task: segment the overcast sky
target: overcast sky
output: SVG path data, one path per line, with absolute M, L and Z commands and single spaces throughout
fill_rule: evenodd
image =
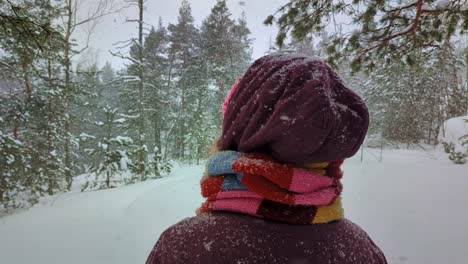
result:
M 114 67 L 118 68 L 122 66 L 124 62 L 120 59 L 114 57 L 109 54 L 109 50 L 114 48 L 112 44 L 118 41 L 129 39 L 132 36 L 136 36 L 137 30 L 135 23 L 125 23 L 126 18 L 133 19 L 138 16 L 137 9 L 134 7 L 123 10 L 116 14 L 110 15 L 100 20 L 91 37 L 90 44 L 91 50 L 97 53 L 99 65 L 103 65 L 106 61 L 110 61 Z M 228 6 L 232 14 L 232 18 L 237 19 L 243 10 L 246 14 L 248 25 L 252 33 L 252 38 L 254 39 L 253 52 L 254 59 L 262 56 L 269 47 L 270 38 L 274 41 L 276 33 L 276 28 L 264 26 L 263 22 L 266 17 L 275 11 L 288 0 L 246 0 L 242 7 L 239 0 L 228 0 Z M 177 21 L 178 11 L 182 0 L 147 0 L 144 19 L 147 24 L 157 26 L 159 17 L 161 17 L 165 26 L 169 23 L 174 23 Z M 216 0 L 189 0 L 197 27 L 208 16 Z M 83 30 L 77 34 L 77 38 L 80 44 L 84 43 Z M 88 7 L 82 6 L 82 10 Z

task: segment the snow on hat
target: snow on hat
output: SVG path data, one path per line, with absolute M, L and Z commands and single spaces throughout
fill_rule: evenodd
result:
M 242 152 L 257 152 L 267 154 L 279 161 L 286 163 L 300 164 L 313 162 L 336 161 L 353 156 L 358 150 L 363 141 L 368 127 L 369 117 L 367 108 L 363 100 L 343 83 L 339 76 L 324 62 L 317 58 L 299 55 L 271 54 L 258 59 L 247 71 L 239 82 L 228 103 L 223 124 L 221 143 L 222 150 L 234 150 Z

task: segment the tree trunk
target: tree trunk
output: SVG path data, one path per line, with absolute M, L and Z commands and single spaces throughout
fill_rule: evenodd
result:
M 22 67 L 24 76 L 25 88 L 26 102 L 27 100 L 28 102 L 31 97 L 32 90 L 29 75 L 29 63 L 24 60 L 23 59 Z
M 181 100 L 180 111 L 179 115 L 180 119 L 178 135 L 178 153 L 179 159 L 184 159 L 184 153 L 185 147 L 184 143 L 185 129 L 186 120 L 185 109 L 186 99 L 185 101 L 186 96 L 185 93 L 186 93 L 184 85 L 182 85 L 181 94 Z
M 139 155 L 139 161 L 141 165 L 146 164 L 146 152 L 142 151 L 143 147 L 145 143 L 145 135 L 144 112 L 144 73 L 143 62 L 144 58 L 143 49 L 143 18 L 144 4 L 144 0 L 138 0 L 139 13 L 139 17 L 138 24 L 139 24 L 138 31 L 138 59 L 139 63 L 138 68 L 139 81 L 138 85 L 139 103 L 138 101 L 139 111 L 139 120 L 138 124 L 139 142 L 138 141 L 140 149 Z M 144 171 L 141 176 L 141 180 L 145 179 Z
M 3 204 L 4 202 L 4 193 L 6 193 L 8 187 L 7 186 L 5 178 L 5 174 L 3 168 L 0 167 L 0 204 Z
M 74 14 L 73 13 L 73 0 L 67 0 L 67 20 L 65 36 L 64 62 L 65 66 L 64 87 L 64 105 L 65 111 L 64 130 L 65 136 L 64 134 L 65 168 L 65 178 L 67 186 L 67 190 L 70 191 L 72 183 L 72 174 L 71 145 L 70 133 L 71 135 L 71 122 L 70 117 L 71 113 L 70 108 L 71 95 L 70 97 L 71 89 L 71 57 L 70 59 L 71 51 L 71 45 L 72 23 Z
M 106 135 L 107 141 L 107 148 L 106 153 L 112 153 L 112 148 L 110 140 L 112 136 L 113 125 L 114 117 L 114 113 L 110 112 L 107 112 L 106 115 L 107 131 Z M 106 154 L 105 160 L 106 158 L 105 165 L 106 177 L 105 184 L 106 182 L 106 187 L 109 188 L 111 187 L 111 177 L 112 177 L 110 168 L 111 164 L 110 157 Z
M 171 84 L 172 78 L 172 72 L 174 64 L 174 54 L 171 54 L 171 56 L 169 60 L 168 79 L 167 78 L 166 89 L 168 91 L 170 91 Z M 172 127 L 166 134 L 166 136 L 164 142 L 165 142 L 164 147 L 164 151 L 163 160 L 166 161 L 167 161 L 168 153 L 168 148 L 169 136 L 172 130 Z M 177 138 L 177 135 L 176 136 Z
M 46 135 L 47 141 L 47 150 L 49 154 L 52 153 L 52 152 L 54 148 L 52 140 L 52 136 L 51 125 L 53 121 L 52 118 L 52 99 L 50 94 L 47 101 L 47 120 L 48 122 Z M 52 174 L 49 170 L 49 166 L 46 166 L 46 175 L 48 178 L 48 193 L 49 195 L 53 195 L 54 190 L 55 186 L 54 180 L 55 180 Z M 54 89 L 52 81 L 52 63 L 50 58 L 49 56 L 47 63 L 47 72 L 48 84 L 50 90 Z M 50 162 L 49 159 L 48 162 Z
M 18 116 L 15 116 L 14 121 L 13 133 L 14 139 L 18 140 L 17 139 L 19 138 L 19 133 L 18 135 L 20 125 L 19 123 Z
M 108 188 L 109 190 L 110 186 L 110 170 L 109 172 L 107 168 L 106 175 L 106 188 Z
M 159 121 L 160 117 L 159 115 L 154 118 L 156 119 L 153 123 L 154 142 L 154 146 L 158 149 L 158 152 L 162 153 L 161 138 L 161 132 L 160 123 Z
M 31 80 L 30 82 L 29 71 L 30 63 L 28 62 L 29 60 L 25 58 L 22 59 L 22 64 L 23 76 L 25 88 L 25 107 L 29 101 L 31 97 L 32 91 Z M 21 122 L 18 117 L 19 113 L 17 113 L 14 119 L 13 134 L 14 138 L 17 139 L 19 138 L 19 133 Z

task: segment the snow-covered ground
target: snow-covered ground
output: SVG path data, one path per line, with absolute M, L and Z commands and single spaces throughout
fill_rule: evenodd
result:
M 38 263 L 43 264 L 65 263 L 70 264 L 143 263 L 157 238 L 164 229 L 184 218 L 194 215 L 194 211 L 202 202 L 198 185 L 202 166 L 179 166 L 169 177 L 114 189 L 81 193 L 74 192 L 47 199 L 30 210 L 0 218 L 0 262 L 8 264 Z M 390 263 L 438 264 L 442 263 L 467 264 L 468 226 L 468 165 L 453 165 L 441 150 L 384 150 L 383 162 L 378 162 L 379 150 L 367 149 L 364 153 L 365 162 L 361 163 L 358 155 L 345 163 L 344 200 L 347 217 L 362 226 L 385 252 Z

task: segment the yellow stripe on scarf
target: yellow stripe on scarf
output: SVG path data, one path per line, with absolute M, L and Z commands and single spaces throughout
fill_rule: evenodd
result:
M 324 162 L 320 163 L 311 163 L 305 164 L 301 167 L 306 170 L 318 173 L 321 175 L 325 175 L 326 173 L 326 168 L 328 167 L 329 163 L 327 162 Z
M 344 210 L 342 206 L 341 196 L 336 198 L 334 203 L 330 205 L 318 207 L 315 217 L 311 223 L 314 224 L 322 224 L 330 222 L 344 218 Z M 320 163 L 312 163 L 306 164 L 302 166 L 304 169 L 318 173 L 322 175 L 326 175 L 326 169 L 330 163 L 324 162 Z
M 340 195 L 339 197 L 337 197 L 334 203 L 328 206 L 324 206 L 318 207 L 317 212 L 312 222 L 312 224 L 322 224 L 341 219 L 344 217 L 344 211 L 342 206 L 341 197 Z
M 310 163 L 303 165 L 304 168 L 309 169 L 324 169 L 328 167 L 329 163 L 327 162 L 322 162 L 320 163 Z

